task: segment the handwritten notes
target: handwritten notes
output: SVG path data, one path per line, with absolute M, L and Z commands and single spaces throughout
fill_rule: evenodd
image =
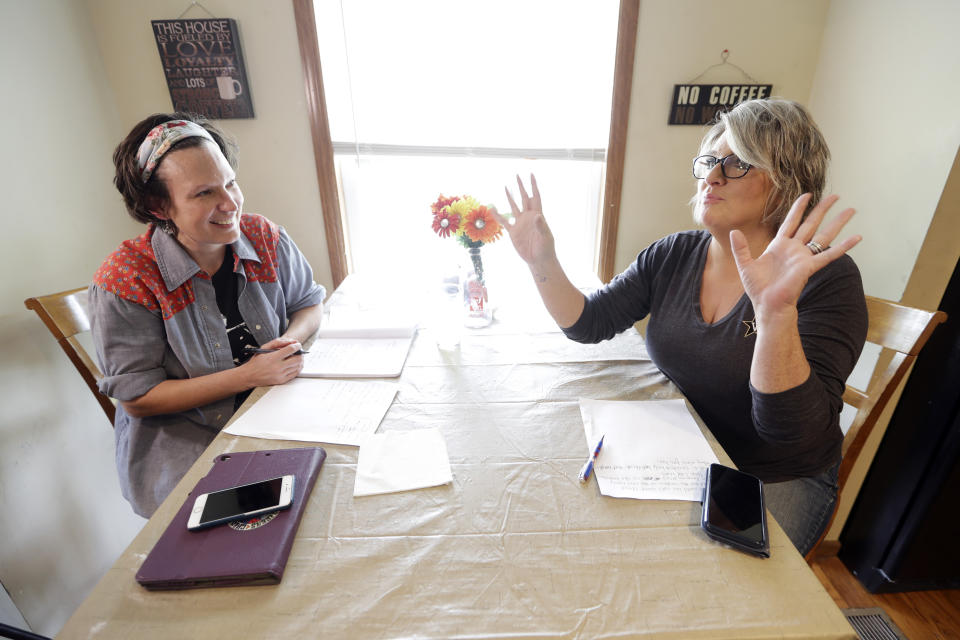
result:
M 593 468 L 602 495 L 628 498 L 701 501 L 707 465 L 718 461 L 682 399 L 632 402 L 579 399 L 588 448 L 594 445 L 601 435 L 605 435 L 603 448 Z
M 396 394 L 396 384 L 373 381 L 314 380 L 296 378 L 282 385 L 273 387 L 224 431 L 234 435 L 262 438 L 332 443 L 358 446 L 377 429 Z
M 396 377 L 400 375 L 416 331 L 415 325 L 392 328 L 328 328 L 320 330 L 305 359 L 300 377 Z

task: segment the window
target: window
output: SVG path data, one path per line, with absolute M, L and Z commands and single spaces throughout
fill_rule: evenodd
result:
M 455 242 L 440 242 L 430 230 L 429 206 L 441 192 L 448 196 L 466 193 L 506 210 L 505 184 L 515 190 L 514 174 L 536 173 L 562 262 L 574 271 L 595 270 L 606 166 L 617 41 L 618 3 L 614 0 L 593 3 L 497 0 L 478 3 L 420 0 L 402 3 L 386 1 L 314 0 L 316 44 L 323 70 L 322 103 L 328 114 L 332 163 L 317 170 L 336 175 L 343 203 L 342 228 L 351 270 L 380 269 L 402 251 L 407 260 L 420 257 L 429 262 Z M 303 24 L 308 0 L 294 0 L 301 36 L 301 49 L 305 49 Z

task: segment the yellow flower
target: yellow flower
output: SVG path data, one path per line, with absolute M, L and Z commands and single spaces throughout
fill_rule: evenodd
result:
M 460 223 L 456 233 L 462 235 L 464 232 L 464 225 L 468 214 L 479 206 L 479 202 L 471 196 L 463 196 L 461 199 L 445 207 L 445 209 L 458 216 Z

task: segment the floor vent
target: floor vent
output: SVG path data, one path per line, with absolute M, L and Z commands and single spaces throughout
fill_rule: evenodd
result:
M 843 613 L 855 630 L 861 640 L 908 640 L 906 636 L 901 632 L 881 608 L 855 608 L 853 609 L 842 609 Z

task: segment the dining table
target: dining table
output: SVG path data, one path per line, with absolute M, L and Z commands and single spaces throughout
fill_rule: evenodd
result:
M 640 401 L 684 398 L 649 358 L 642 334 L 633 327 L 609 341 L 587 345 L 568 340 L 547 315 L 528 276 L 502 285 L 490 326 L 467 329 L 451 306 L 459 302 L 436 287 L 386 287 L 384 276 L 349 275 L 327 300 L 325 323 L 344 327 L 365 318 L 385 322 L 397 315 L 415 316 L 419 326 L 399 377 L 375 380 L 396 385 L 396 395 L 379 425 L 377 433 L 432 428 L 443 434 L 453 481 L 439 486 L 363 497 L 353 495 L 360 446 L 255 438 L 220 432 L 64 626 L 58 638 L 359 638 L 603 638 L 856 639 L 856 633 L 772 516 L 768 514 L 770 558 L 755 557 L 710 539 L 700 527 L 701 504 L 697 501 L 614 498 L 602 495 L 595 481 L 580 483 L 577 476 L 590 451 L 580 407 L 581 399 Z M 214 458 L 224 453 L 321 445 L 328 453 L 308 500 L 281 581 L 276 585 L 152 591 L 138 585 L 134 575 Z M 688 409 L 721 463 L 734 465 L 688 402 Z M 257 388 L 238 411 L 234 421 L 268 391 Z

